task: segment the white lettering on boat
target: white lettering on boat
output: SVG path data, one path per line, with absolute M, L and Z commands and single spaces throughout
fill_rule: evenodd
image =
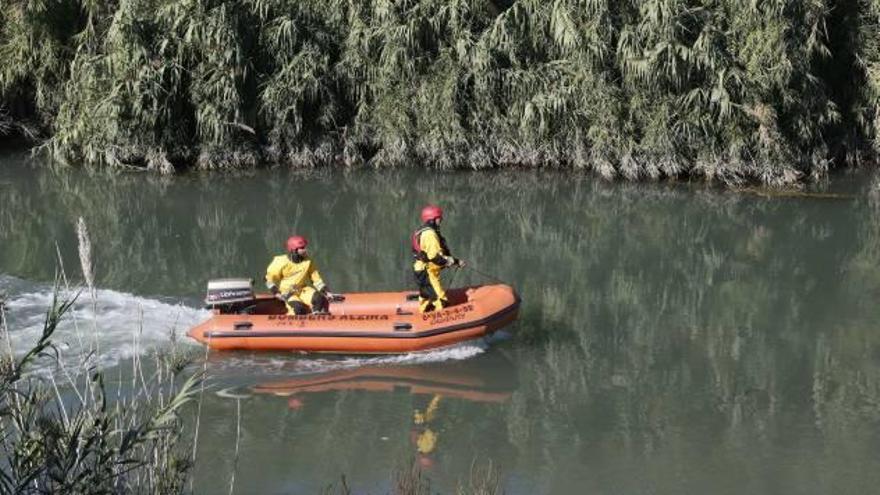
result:
M 321 321 L 335 322 L 340 321 L 386 321 L 390 319 L 390 315 L 381 315 L 270 315 L 266 318 L 270 321 L 280 325 L 288 324 L 292 322 Z

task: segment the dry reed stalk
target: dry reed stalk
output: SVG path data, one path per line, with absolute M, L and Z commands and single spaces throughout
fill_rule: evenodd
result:
M 84 279 L 87 286 L 93 299 L 97 298 L 94 283 L 94 275 L 92 262 L 91 243 L 86 224 L 83 218 L 79 216 L 76 227 L 78 242 L 78 250 L 80 263 Z
M 485 464 L 479 464 L 475 458 L 472 462 L 468 478 L 465 485 L 460 481 L 456 492 L 457 495 L 500 495 L 504 493 L 500 472 L 497 466 L 490 460 L 486 460 Z
M 229 483 L 229 495 L 233 495 L 239 455 L 241 432 L 241 400 L 236 398 L 236 426 L 235 447 L 233 457 L 233 465 Z

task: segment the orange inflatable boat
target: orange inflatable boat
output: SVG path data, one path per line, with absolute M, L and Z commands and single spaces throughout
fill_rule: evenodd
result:
M 447 290 L 450 306 L 442 310 L 424 314 L 419 313 L 416 292 L 355 293 L 343 294 L 330 303 L 329 315 L 286 315 L 285 304 L 268 294 L 253 296 L 250 280 L 233 279 L 210 281 L 206 302 L 213 311 L 212 317 L 188 331 L 189 336 L 213 349 L 226 350 L 234 349 L 368 354 L 413 352 L 450 345 L 490 334 L 515 320 L 518 314 L 519 298 L 513 288 L 504 284 L 479 286 Z

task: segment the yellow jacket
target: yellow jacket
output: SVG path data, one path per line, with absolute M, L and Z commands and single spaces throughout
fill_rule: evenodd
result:
M 435 229 L 429 227 L 425 227 L 413 234 L 419 236 L 418 243 L 421 252 L 425 253 L 424 257 L 417 256 L 413 266 L 414 271 L 422 271 L 429 267 L 433 270 L 438 270 L 452 264 L 454 260 L 450 255 L 444 241 Z
M 266 282 L 267 288 L 277 287 L 280 293 L 287 296 L 298 294 L 304 287 L 311 286 L 316 290 L 321 291 L 325 285 L 315 263 L 309 257 L 295 264 L 287 255 L 278 255 L 273 258 L 266 271 Z

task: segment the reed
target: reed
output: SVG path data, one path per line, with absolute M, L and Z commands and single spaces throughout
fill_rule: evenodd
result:
M 456 491 L 456 495 L 499 495 L 504 493 L 501 477 L 500 470 L 491 460 L 487 460 L 484 464 L 473 460 L 468 478 L 464 481 L 460 481 Z
M 131 0 L 108 4 L 73 0 L 10 1 L 0 16 L 0 105 L 8 108 L 7 129 L 37 128 L 42 147 L 57 163 L 172 173 L 184 169 L 241 169 L 273 164 L 305 168 L 323 165 L 438 168 L 555 167 L 632 180 L 690 176 L 733 184 L 751 181 L 779 185 L 822 177 L 833 167 L 876 162 L 880 116 L 880 48 L 878 1 L 698 2 L 667 0 L 608 2 L 576 0 L 495 2 L 482 0 L 425 0 L 414 2 L 251 0 L 240 2 L 209 1 Z
M 12 120 L 6 108 L 0 105 L 0 137 L 4 136 L 10 133 L 12 126 Z
M 79 217 L 76 227 L 78 242 L 78 251 L 80 264 L 85 282 L 93 300 L 96 298 L 96 291 L 94 281 L 94 276 L 91 251 L 91 243 L 87 227 L 83 218 Z
M 416 461 L 411 462 L 396 469 L 393 476 L 391 495 L 430 495 L 431 491 L 431 484 L 430 479 L 425 474 Z
M 455 495 L 499 495 L 504 494 L 500 470 L 491 460 L 480 462 L 474 459 L 466 476 L 458 481 L 455 491 Z M 426 495 L 432 493 L 430 479 L 416 461 L 412 461 L 408 464 L 397 468 L 394 473 L 391 495 Z M 343 477 L 342 483 L 343 487 L 347 486 Z

